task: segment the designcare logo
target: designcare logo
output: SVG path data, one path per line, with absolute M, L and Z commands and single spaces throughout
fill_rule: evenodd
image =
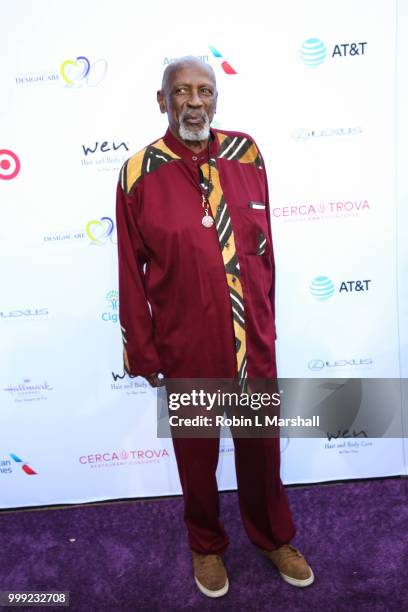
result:
M 102 320 L 106 322 L 110 322 L 117 323 L 119 318 L 119 294 L 117 290 L 110 290 L 106 295 L 106 300 L 108 303 L 109 307 L 108 311 L 105 311 L 101 316 Z
M 277 218 L 289 223 L 298 222 L 315 222 L 335 220 L 342 218 L 358 217 L 368 212 L 371 208 L 368 200 L 360 199 L 354 200 L 336 200 L 316 202 L 296 202 L 282 206 L 276 206 L 272 208 L 272 215 Z
M 300 47 L 298 54 L 301 61 L 306 67 L 311 69 L 319 67 L 325 62 L 327 58 L 338 58 L 364 56 L 366 48 L 367 41 L 361 42 L 356 42 L 338 43 L 329 49 L 325 42 L 319 38 L 312 37 L 304 40 Z
M 328 370 L 343 368 L 369 366 L 373 364 L 373 358 L 360 358 L 358 359 L 350 359 L 328 360 L 314 359 L 310 360 L 308 364 L 308 368 L 313 371 L 321 371 L 325 369 L 330 369 Z
M 95 87 L 103 81 L 106 75 L 108 66 L 106 60 L 101 58 L 94 60 L 82 55 L 76 56 L 78 57 L 65 59 L 60 65 L 56 64 L 52 70 L 40 70 L 15 74 L 15 81 L 18 86 L 60 85 L 62 83 L 66 89 L 78 89 L 84 86 Z
M 115 227 L 114 221 L 109 217 L 105 216 L 100 218 L 100 220 L 94 219 L 89 221 L 86 226 L 85 230 L 87 235 L 91 242 L 90 241 L 91 246 L 102 246 L 109 242 L 116 244 L 114 231 Z
M 60 228 L 59 231 L 50 231 L 41 238 L 43 242 L 52 243 L 62 243 L 68 241 L 81 244 L 100 247 L 109 244 L 117 245 L 116 231 L 116 227 L 112 217 L 104 216 L 99 219 L 92 219 L 88 221 L 85 226 L 72 228 Z
M 337 293 L 357 293 L 369 291 L 370 287 L 371 279 L 359 280 L 353 280 L 341 281 L 338 290 L 333 282 L 328 276 L 317 276 L 310 282 L 309 289 L 310 294 L 316 301 L 323 302 L 328 300 Z
M 20 161 L 17 155 L 12 150 L 6 149 L 0 149 L 0 179 L 5 180 L 12 180 L 19 174 L 21 166 Z
M 158 463 L 163 459 L 169 458 L 169 454 L 166 448 L 152 449 L 146 449 L 128 450 L 114 451 L 110 451 L 98 453 L 92 453 L 80 456 L 78 461 L 82 465 L 87 465 L 92 468 L 97 468 L 120 467 L 134 465 Z
M 107 63 L 105 59 L 100 58 L 96 60 L 91 64 L 90 60 L 85 56 L 78 56 L 74 59 L 67 59 L 63 61 L 60 67 L 60 73 L 61 77 L 64 82 L 66 87 L 71 88 L 79 88 L 85 85 L 92 87 L 99 85 L 105 77 L 107 72 Z
M 219 66 L 223 72 L 227 75 L 234 75 L 238 73 L 232 66 L 228 60 L 224 58 L 220 51 L 214 45 L 209 45 L 208 49 L 209 48 L 213 57 L 216 61 L 216 66 Z M 176 61 L 179 57 L 168 58 L 170 57 L 165 57 L 163 63 L 165 66 L 170 64 Z M 207 54 L 194 55 L 205 62 L 209 63 L 209 55 Z
M 8 453 L 11 460 L 7 458 L 0 460 L 0 474 L 5 474 L 12 473 L 13 469 L 13 463 L 17 464 L 26 475 L 30 476 L 37 475 L 37 473 L 27 462 L 23 461 L 20 457 L 13 453 Z

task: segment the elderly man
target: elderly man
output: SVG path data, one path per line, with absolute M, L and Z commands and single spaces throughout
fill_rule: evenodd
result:
M 276 377 L 274 303 L 274 264 L 269 214 L 267 181 L 263 159 L 254 140 L 246 134 L 209 128 L 216 110 L 217 94 L 215 74 L 209 65 L 193 57 L 185 57 L 168 66 L 164 72 L 162 88 L 156 93 L 160 111 L 167 114 L 169 127 L 166 134 L 130 158 L 121 170 L 117 193 L 120 319 L 124 345 L 124 363 L 128 374 L 145 377 L 153 386 L 159 385 L 161 375 L 169 379 L 270 379 Z M 239 507 L 245 529 L 250 539 L 275 565 L 283 579 L 295 586 L 304 587 L 314 582 L 313 572 L 300 552 L 290 544 L 295 530 L 285 491 L 280 479 L 280 458 L 279 439 L 234 438 Z M 228 537 L 220 520 L 216 473 L 220 437 L 204 438 L 172 438 L 184 499 L 184 514 L 192 556 L 195 581 L 201 592 L 210 597 L 220 597 L 228 591 L 229 583 L 221 556 L 228 544 Z

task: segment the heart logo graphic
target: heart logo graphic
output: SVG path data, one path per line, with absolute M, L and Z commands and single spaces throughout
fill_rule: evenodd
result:
M 90 70 L 90 63 L 88 59 L 84 56 L 78 56 L 75 61 L 69 59 L 63 62 L 60 69 L 60 72 L 63 79 L 68 85 L 72 86 L 75 84 L 81 84 L 80 82 L 87 77 Z
M 109 238 L 112 242 L 112 236 L 114 229 L 114 223 L 112 219 L 108 217 L 103 217 L 99 220 L 90 220 L 85 227 L 87 236 L 91 239 L 91 244 L 96 245 L 102 245 L 106 243 Z

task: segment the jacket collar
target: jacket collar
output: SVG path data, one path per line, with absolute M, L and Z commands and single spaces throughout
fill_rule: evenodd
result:
M 199 153 L 196 153 L 185 145 L 173 135 L 169 128 L 168 128 L 163 138 L 164 142 L 170 149 L 184 160 L 191 163 L 192 161 L 200 164 L 208 161 L 207 147 Z M 216 132 L 213 128 L 210 128 L 210 157 L 214 158 L 217 156 L 219 148 L 219 143 Z

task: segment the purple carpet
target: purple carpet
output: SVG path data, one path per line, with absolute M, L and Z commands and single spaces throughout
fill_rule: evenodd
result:
M 230 591 L 225 597 L 212 601 L 199 593 L 192 579 L 191 561 L 182 518 L 182 502 L 180 498 L 150 501 L 123 502 L 45 510 L 32 510 L 0 513 L 0 590 L 16 589 L 35 590 L 69 590 L 71 599 L 70 610 L 91 612 L 103 610 L 114 612 L 147 610 L 164 612 L 176 610 L 286 611 L 344 611 L 351 612 L 408 611 L 408 479 L 391 479 L 288 489 L 288 493 L 298 530 L 294 544 L 299 547 L 314 569 L 316 581 L 310 588 L 297 589 L 283 582 L 271 564 L 248 541 L 241 525 L 236 494 L 231 492 L 221 494 L 222 517 L 232 542 L 224 557 L 230 580 Z

